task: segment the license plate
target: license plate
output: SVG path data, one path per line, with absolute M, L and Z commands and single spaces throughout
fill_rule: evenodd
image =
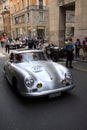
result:
M 49 98 L 53 98 L 56 97 L 61 96 L 61 95 L 60 91 L 59 93 L 54 93 L 49 95 Z

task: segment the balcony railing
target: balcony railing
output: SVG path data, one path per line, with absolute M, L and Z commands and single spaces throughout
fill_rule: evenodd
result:
M 2 4 L 7 1 L 5 0 L 0 0 L 0 3 Z
M 24 12 L 28 12 L 30 10 L 48 10 L 48 7 L 47 6 L 43 6 L 43 8 L 41 9 L 39 9 L 39 5 L 35 5 L 31 6 L 27 6 L 27 7 L 20 10 L 18 11 L 13 12 L 15 13 L 11 13 L 11 15 L 15 15 L 15 16 L 19 14 L 23 14 Z
M 29 10 L 48 10 L 48 8 L 49 7 L 45 6 L 33 5 L 31 6 L 29 6 Z

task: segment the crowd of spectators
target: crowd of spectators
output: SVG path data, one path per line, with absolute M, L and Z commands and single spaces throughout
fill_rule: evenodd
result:
M 81 59 L 79 58 L 86 59 L 87 61 L 87 37 L 84 37 L 83 41 L 81 43 L 80 38 L 77 38 L 75 42 L 73 42 L 74 48 L 74 57 L 77 59 Z M 68 44 L 69 40 L 70 39 L 66 39 L 65 41 L 65 45 Z
M 76 60 L 77 58 L 81 58 L 81 55 L 83 59 L 87 59 L 87 36 L 85 37 L 84 37 L 83 41 L 80 41 L 80 38 L 77 38 L 75 42 L 73 42 L 74 48 L 74 52 Z M 31 39 L 27 37 L 25 37 L 21 38 L 23 37 L 20 38 L 18 37 L 14 39 L 15 40 L 16 41 L 20 41 L 28 43 L 27 44 L 28 49 L 31 49 L 42 48 L 42 47 L 44 44 L 44 38 L 40 39 L 36 37 Z M 7 48 L 5 49 L 6 51 L 7 52 L 9 53 L 9 45 L 13 40 L 13 39 L 9 38 L 7 38 L 1 37 L 0 40 L 0 46 L 3 48 Z M 66 39 L 65 42 L 65 46 L 69 41 L 69 39 Z

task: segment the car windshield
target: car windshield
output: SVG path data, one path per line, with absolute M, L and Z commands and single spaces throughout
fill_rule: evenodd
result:
M 25 62 L 34 61 L 43 60 L 47 60 L 43 52 L 28 52 L 26 53 L 20 53 L 16 54 L 16 62 Z

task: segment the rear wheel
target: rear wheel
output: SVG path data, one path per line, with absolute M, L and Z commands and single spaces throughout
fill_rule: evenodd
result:
M 56 53 L 52 53 L 51 55 L 51 59 L 55 62 L 59 61 L 58 60 L 58 54 Z
M 22 98 L 22 96 L 18 88 L 18 85 L 16 77 L 13 77 L 12 82 L 12 86 L 13 90 L 17 95 L 18 97 Z

